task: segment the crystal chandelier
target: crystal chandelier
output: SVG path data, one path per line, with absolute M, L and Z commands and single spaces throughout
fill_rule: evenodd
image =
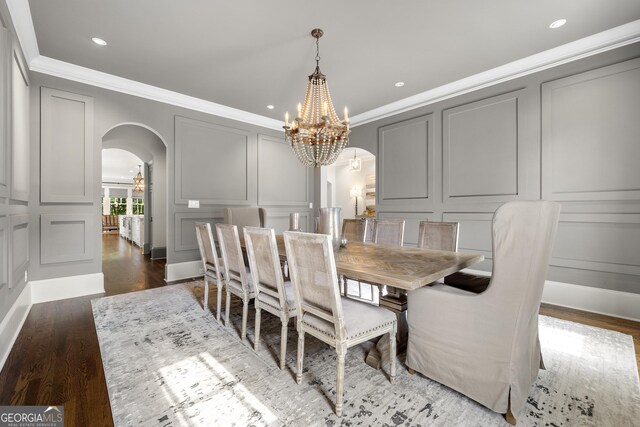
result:
M 317 167 L 334 163 L 339 154 L 348 144 L 349 124 L 346 106 L 344 112 L 344 120 L 340 120 L 335 111 L 328 88 L 325 75 L 320 72 L 319 65 L 319 39 L 323 34 L 322 29 L 316 28 L 310 33 L 316 40 L 316 67 L 314 73 L 310 75 L 303 104 L 298 104 L 298 115 L 290 124 L 288 111 L 285 116 L 285 136 L 299 160 L 305 165 Z
M 143 165 L 138 165 L 139 169 L 138 173 L 133 177 L 133 181 L 134 185 L 133 190 L 134 193 L 143 193 L 144 191 L 144 180 L 141 173 L 141 166 Z

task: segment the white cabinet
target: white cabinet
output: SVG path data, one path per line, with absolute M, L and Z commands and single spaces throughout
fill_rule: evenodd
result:
M 130 241 L 136 245 L 142 248 L 144 244 L 144 216 L 139 216 L 121 215 L 119 218 L 120 232 L 120 236 L 121 236 Z
M 131 239 L 133 243 L 142 248 L 144 243 L 144 217 L 139 217 L 135 216 L 137 217 L 132 217 L 132 222 Z

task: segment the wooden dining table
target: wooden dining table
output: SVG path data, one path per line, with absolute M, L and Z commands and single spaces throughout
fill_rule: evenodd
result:
M 439 279 L 484 260 L 483 255 L 409 247 L 401 247 L 369 243 L 349 242 L 334 253 L 338 275 L 351 280 L 369 283 L 384 288 L 380 295 L 380 304 L 393 311 L 398 319 L 397 348 L 399 352 L 405 350 L 408 337 L 408 330 L 406 313 L 407 305 L 407 292 L 430 284 Z M 386 355 L 385 350 L 388 344 L 383 337 L 367 356 L 367 364 L 379 368 L 382 362 L 381 354 Z M 276 235 L 279 256 L 282 261 L 286 261 L 286 252 L 283 235 Z M 242 238 L 240 243 L 244 248 L 244 242 Z

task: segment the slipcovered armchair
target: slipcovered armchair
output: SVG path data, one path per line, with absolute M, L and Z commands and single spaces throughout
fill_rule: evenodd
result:
M 240 208 L 224 208 L 224 223 L 238 226 L 241 230 L 244 226 L 259 227 L 264 227 L 265 221 L 265 211 L 263 208 L 253 207 L 244 207 Z
M 498 208 L 493 218 L 493 271 L 489 286 L 484 292 L 477 294 L 440 284 L 415 290 L 408 294 L 408 314 L 409 336 L 406 362 L 410 372 L 414 370 L 463 394 L 496 412 L 517 417 L 525 403 L 531 386 L 541 366 L 541 356 L 538 335 L 538 313 L 560 211 L 559 204 L 551 202 L 510 202 Z

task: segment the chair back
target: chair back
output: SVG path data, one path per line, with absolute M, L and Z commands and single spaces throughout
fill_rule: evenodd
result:
M 299 321 L 305 317 L 311 316 L 321 319 L 334 325 L 337 340 L 341 340 L 346 336 L 343 313 L 334 255 L 330 235 L 284 231 L 284 238 L 291 279 L 295 291 L 298 317 Z
M 455 222 L 441 222 L 421 221 L 419 227 L 419 233 L 417 245 L 418 248 L 435 249 L 433 250 L 457 251 L 459 230 L 459 223 Z
M 265 221 L 265 211 L 263 208 L 253 207 L 245 207 L 241 208 L 224 208 L 224 223 L 229 224 L 236 225 L 241 228 L 245 226 L 260 227 L 264 227 Z
M 264 293 L 278 300 L 283 310 L 288 310 L 287 301 L 284 286 L 284 282 L 278 252 L 276 239 L 274 230 L 270 229 L 255 227 L 245 227 L 244 232 L 245 244 L 248 254 L 249 261 L 253 284 L 257 294 Z
M 373 243 L 398 246 L 402 246 L 403 242 L 405 221 L 402 219 L 379 219 L 375 221 L 374 230 Z
M 209 223 L 200 222 L 196 222 L 195 225 L 197 241 L 205 272 L 210 271 L 217 273 L 221 272 L 217 252 L 214 241 L 211 226 Z
M 560 211 L 560 205 L 554 202 L 540 201 L 525 201 L 521 202 L 509 202 L 499 207 L 494 214 L 492 227 L 493 233 L 493 268 L 491 282 L 485 293 L 492 293 L 510 305 L 516 305 L 520 302 L 537 302 L 529 309 L 537 313 L 548 269 Z
M 217 233 L 223 260 L 225 267 L 225 278 L 227 283 L 234 282 L 240 284 L 244 292 L 249 292 L 246 268 L 240 245 L 238 230 L 237 225 L 221 224 L 216 224 Z
M 366 242 L 366 234 L 368 223 L 368 219 L 344 219 L 342 229 L 342 236 L 346 238 L 348 242 Z

